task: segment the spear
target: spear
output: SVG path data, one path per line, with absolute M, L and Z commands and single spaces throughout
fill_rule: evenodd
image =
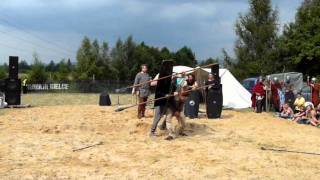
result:
M 154 99 L 144 102 L 137 104 L 132 105 L 124 107 L 120 107 L 116 109 L 115 108 L 115 112 L 119 112 L 124 110 L 127 109 L 137 106 L 145 104 L 156 101 L 164 99 L 171 97 L 177 96 L 180 94 L 175 95 L 173 94 L 168 94 L 170 95 L 166 95 L 166 96 L 155 99 Z M 194 91 L 205 88 L 210 86 L 212 85 L 204 85 L 206 86 L 197 87 L 197 88 L 185 91 L 182 93 L 186 93 Z
M 197 67 L 190 70 L 185 71 L 181 72 L 174 73 L 173 75 L 164 76 L 160 78 L 151 80 L 141 83 L 125 87 L 118 89 L 116 89 L 116 92 L 122 92 L 126 90 L 127 89 L 128 89 L 141 86 L 142 85 L 157 81 L 175 76 L 179 74 L 182 74 L 194 71 L 197 68 L 205 68 L 210 67 L 215 65 L 219 65 L 217 63 L 213 63 L 213 64 L 206 65 Z

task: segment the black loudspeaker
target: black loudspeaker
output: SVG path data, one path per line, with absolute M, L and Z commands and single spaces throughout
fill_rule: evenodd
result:
M 21 93 L 17 92 L 8 92 L 6 93 L 5 94 L 5 100 L 8 104 L 9 105 L 20 105 L 21 103 Z
M 99 103 L 100 106 L 111 106 L 111 102 L 109 94 L 106 92 L 104 92 L 100 94 Z
M 18 57 L 16 56 L 10 56 L 9 59 L 9 78 L 14 79 L 18 79 Z
M 211 119 L 218 118 L 222 117 L 221 116 L 223 104 L 223 99 L 222 86 L 221 83 L 219 88 L 212 89 L 208 91 L 207 100 L 207 117 Z
M 5 92 L 17 92 L 21 93 L 21 80 L 19 79 L 15 79 L 7 78 L 6 80 L 5 78 L 6 89 L 5 87 Z
M 186 98 L 184 108 L 184 112 L 185 116 L 191 118 L 191 119 L 196 118 L 198 118 L 199 109 L 200 95 L 199 91 L 192 91 L 188 97 Z
M 8 104 L 9 105 L 20 105 L 21 103 L 21 80 L 19 79 L 14 79 L 9 78 L 5 79 L 5 100 Z
M 211 72 L 213 75 L 215 80 L 219 82 L 217 83 L 220 84 L 221 83 L 219 75 L 219 64 L 216 64 L 211 67 Z
M 6 81 L 3 79 L 1 79 L 0 82 L 0 92 L 5 92 L 6 85 Z

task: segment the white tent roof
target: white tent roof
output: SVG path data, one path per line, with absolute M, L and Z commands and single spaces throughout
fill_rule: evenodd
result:
M 193 68 L 192 68 L 185 66 L 174 66 L 173 68 L 173 72 L 178 73 L 179 73 L 183 72 L 188 71 L 192 72 Z
M 247 108 L 251 106 L 251 95 L 237 80 L 231 73 L 229 70 L 225 69 L 220 69 L 219 71 L 219 75 L 221 79 L 221 83 L 223 88 L 223 106 L 238 109 Z M 187 71 L 191 71 L 187 73 L 190 73 L 194 69 L 186 66 L 174 66 L 173 68 L 173 72 L 175 73 L 179 73 Z M 199 70 L 200 74 L 195 76 L 197 77 L 201 77 L 201 81 L 207 80 L 206 79 L 206 78 L 211 71 L 211 69 L 209 68 L 204 68 Z M 158 78 L 158 74 L 155 78 L 156 79 Z M 197 82 L 202 85 L 202 82 Z

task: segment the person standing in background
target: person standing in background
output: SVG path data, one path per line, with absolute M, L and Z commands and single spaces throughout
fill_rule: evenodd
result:
M 264 83 L 264 79 L 263 77 L 259 77 L 259 80 L 255 86 L 254 85 L 252 96 L 251 98 L 252 102 L 252 107 L 257 113 L 261 113 L 264 110 L 266 110 L 265 102 L 266 92 Z
M 145 117 L 145 112 L 146 104 L 148 97 L 150 93 L 150 83 L 146 83 L 151 80 L 151 78 L 148 73 L 147 74 L 148 69 L 146 64 L 142 64 L 144 65 L 141 65 L 141 72 L 138 73 L 135 78 L 134 85 L 135 86 L 132 90 L 132 95 L 136 94 L 139 98 L 139 100 L 138 113 L 137 117 L 140 119 L 143 117 Z M 140 104 L 143 103 L 145 104 Z
M 316 83 L 316 78 L 312 78 L 311 83 L 309 83 L 309 85 L 311 89 L 312 94 L 311 95 L 311 101 L 315 107 L 319 104 L 319 96 L 320 84 Z
M 281 91 L 282 87 L 281 88 L 281 83 L 279 81 L 277 77 L 276 78 L 275 76 L 274 81 L 271 85 L 272 99 L 272 103 L 274 108 L 276 112 L 280 112 L 281 109 L 280 104 L 280 100 L 279 91 Z
M 22 88 L 23 94 L 27 94 L 27 78 L 25 78 L 22 82 Z

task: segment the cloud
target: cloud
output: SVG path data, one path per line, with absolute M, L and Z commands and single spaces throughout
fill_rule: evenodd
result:
M 0 40 L 6 39 L 8 45 L 21 48 L 31 55 L 23 55 L 27 60 L 31 59 L 32 51 L 36 50 L 44 60 L 58 60 L 65 55 L 61 53 L 61 49 L 26 34 L 25 31 L 30 32 L 50 41 L 51 42 L 56 42 L 64 49 L 71 49 L 74 53 L 79 46 L 83 36 L 87 35 L 92 39 L 107 40 L 112 46 L 118 37 L 125 38 L 130 34 L 138 41 L 144 41 L 150 45 L 159 46 L 166 46 L 175 51 L 185 45 L 194 49 L 198 59 L 202 59 L 219 56 L 222 48 L 227 48 L 228 52 L 232 52 L 233 45 L 236 38 L 234 31 L 234 24 L 240 12 L 245 13 L 248 9 L 248 1 L 246 0 L 169 0 L 56 0 L 52 1 L 46 0 L 1 0 L 0 9 L 0 29 L 9 28 L 11 32 L 9 36 L 0 32 Z M 280 13 L 280 21 L 282 24 L 293 20 L 296 8 L 299 6 L 302 0 L 273 0 L 273 5 L 278 6 Z M 0 43 L 0 63 L 14 52 L 24 54 L 20 51 L 6 47 Z M 12 38 L 12 36 L 19 36 L 41 45 L 41 47 L 28 44 L 23 41 Z M 18 28 L 1 21 L 1 18 L 5 19 L 13 24 L 18 25 Z M 75 61 L 75 53 L 71 58 Z M 55 49 L 53 52 L 47 49 Z
M 216 11 L 216 6 L 212 3 L 205 2 L 203 3 L 194 3 L 188 2 L 186 3 L 176 4 L 170 5 L 166 5 L 161 8 L 160 9 L 160 13 L 159 11 L 160 16 L 168 20 L 177 20 L 183 18 L 197 17 L 197 18 L 201 17 L 205 18 L 214 15 Z

